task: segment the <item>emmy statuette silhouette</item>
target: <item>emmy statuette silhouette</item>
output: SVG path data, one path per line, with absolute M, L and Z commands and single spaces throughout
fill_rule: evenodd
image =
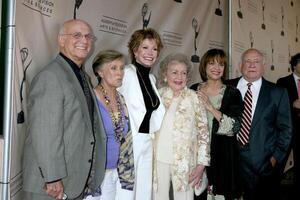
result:
M 254 37 L 252 31 L 249 32 L 249 33 L 250 47 L 253 48 L 254 44 Z
M 221 4 L 220 0 L 218 0 L 218 8 L 215 9 L 215 14 L 218 16 L 222 16 L 222 11 L 220 7 L 220 3 Z
M 265 20 L 265 14 L 264 16 L 265 8 L 265 4 L 264 0 L 262 0 L 262 17 L 263 21 L 261 27 L 264 31 L 266 28 L 266 26 L 264 22 Z
M 272 39 L 271 41 L 271 62 L 272 60 L 271 64 L 272 62 L 271 66 L 271 70 L 274 71 L 275 68 L 274 63 L 274 43 Z
M 241 0 L 238 0 L 239 10 L 237 11 L 237 15 L 241 20 L 243 18 L 243 14 L 241 10 Z
M 73 14 L 73 19 L 76 19 L 76 10 L 78 10 L 83 1 L 84 0 L 75 0 L 75 2 Z
M 20 50 L 21 60 L 23 68 L 23 78 L 21 82 L 19 94 L 20 96 L 21 107 L 21 111 L 17 114 L 17 123 L 20 124 L 24 123 L 25 121 L 25 117 L 22 104 L 23 100 L 23 92 L 24 84 L 26 80 L 26 73 L 32 61 L 32 58 L 26 65 L 26 63 L 28 56 L 28 48 L 25 47 Z
M 282 27 L 281 36 L 284 36 L 284 9 L 282 5 L 281 8 L 281 17 Z
M 151 15 L 151 10 L 149 15 L 148 18 L 149 19 L 146 19 L 146 15 L 148 12 L 148 4 L 146 3 L 144 3 L 142 8 L 142 12 L 141 15 L 142 13 L 143 28 L 143 29 L 147 28 L 150 21 Z
M 197 45 L 196 41 L 199 34 L 200 29 L 200 25 L 198 28 L 198 22 L 194 17 L 192 20 L 192 26 L 194 30 L 195 35 L 194 38 L 194 55 L 191 56 L 191 61 L 195 63 L 199 63 L 199 56 L 196 54 L 197 50 Z

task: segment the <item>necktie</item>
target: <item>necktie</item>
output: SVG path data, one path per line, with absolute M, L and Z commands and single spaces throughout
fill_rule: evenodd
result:
M 88 83 L 85 76 L 84 72 L 81 68 L 80 73 L 82 81 L 83 91 L 86 98 L 86 100 L 88 107 L 90 117 L 92 126 L 93 126 L 93 101 L 89 87 Z
M 300 77 L 298 80 L 298 97 L 300 100 Z
M 244 145 L 248 143 L 249 141 L 249 136 L 251 125 L 252 118 L 251 120 L 252 112 L 252 94 L 251 89 L 252 83 L 249 83 L 247 84 L 248 88 L 245 95 L 244 100 L 244 109 L 242 115 L 242 119 L 241 128 L 240 132 L 237 137 L 240 142 Z

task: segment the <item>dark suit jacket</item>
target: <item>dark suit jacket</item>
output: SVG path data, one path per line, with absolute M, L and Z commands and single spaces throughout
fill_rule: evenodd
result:
M 269 175 L 271 167 L 270 159 L 272 155 L 277 160 L 277 164 L 282 164 L 287 153 L 291 138 L 292 128 L 289 101 L 287 92 L 284 88 L 276 86 L 275 84 L 263 79 L 255 110 L 251 126 L 250 133 L 249 146 L 246 151 L 241 151 L 241 157 L 247 158 L 246 160 L 248 169 L 248 173 L 258 175 Z M 225 82 L 236 87 L 240 78 L 229 80 Z
M 105 170 L 106 138 L 101 118 L 97 106 L 96 100 L 93 94 L 94 106 L 94 131 L 90 118 L 87 103 L 81 86 L 75 74 L 67 62 L 59 55 L 55 59 L 40 72 L 33 80 L 30 86 L 28 105 L 28 129 L 24 147 L 23 178 L 23 190 L 29 192 L 42 195 L 46 195 L 43 189 L 45 182 L 51 182 L 60 179 L 63 181 L 65 192 L 69 198 L 74 198 L 82 193 L 90 172 L 93 162 L 95 171 L 93 175 L 91 185 L 92 189 L 96 189 L 101 183 L 103 179 Z M 93 160 L 93 152 L 95 152 L 94 161 Z M 91 86 L 90 91 L 93 93 Z
M 293 74 L 288 75 L 288 76 L 278 79 L 277 84 L 287 89 L 289 97 L 290 106 L 291 110 L 293 125 L 293 147 L 298 147 L 299 150 L 300 148 L 300 143 L 299 139 L 300 129 L 300 109 L 295 108 L 293 107 L 293 103 L 297 98 L 298 100 L 298 94 L 296 85 Z M 297 144 L 298 141 L 298 146 Z

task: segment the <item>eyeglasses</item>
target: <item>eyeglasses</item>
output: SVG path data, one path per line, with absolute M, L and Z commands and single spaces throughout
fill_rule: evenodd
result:
M 60 34 L 63 35 L 68 35 L 72 36 L 75 40 L 80 40 L 84 37 L 86 40 L 91 41 L 95 41 L 97 39 L 94 35 L 89 33 L 90 34 L 87 34 L 83 35 L 83 34 L 79 32 L 74 32 L 76 33 L 64 34 Z
M 246 60 L 242 62 L 247 66 L 256 65 L 262 64 L 262 60 L 252 60 L 254 61 L 248 60 Z

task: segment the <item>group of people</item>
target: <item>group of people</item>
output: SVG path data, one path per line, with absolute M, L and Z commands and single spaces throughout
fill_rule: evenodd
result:
M 292 119 L 290 109 L 297 109 L 294 114 L 299 118 L 299 97 L 293 97 L 291 107 L 287 90 L 268 81 L 263 78 L 265 64 L 264 55 L 257 49 L 246 50 L 242 55 L 240 65 L 242 77 L 231 80 L 225 80 L 227 57 L 222 49 L 209 49 L 201 59 L 199 70 L 202 81 L 188 88 L 187 84 L 193 71 L 192 66 L 187 56 L 181 53 L 172 53 L 161 60 L 158 81 L 161 88 L 157 87 L 156 79 L 150 71 L 157 61 L 163 46 L 160 36 L 154 29 L 148 28 L 135 31 L 128 42 L 128 46 L 131 64 L 125 65 L 125 56 L 114 50 L 101 50 L 93 60 L 92 68 L 98 83 L 94 88 L 83 68 L 84 62 L 89 55 L 95 38 L 90 26 L 84 20 L 69 20 L 64 23 L 58 35 L 59 55 L 38 73 L 31 83 L 28 101 L 29 124 L 25 143 L 23 173 L 23 196 L 25 200 L 77 199 L 96 200 L 166 200 L 170 199 L 179 200 L 205 199 L 209 196 L 216 199 L 278 199 L 281 174 L 289 152 L 292 135 Z M 295 68 L 298 78 L 300 73 L 300 61 L 297 57 Z

